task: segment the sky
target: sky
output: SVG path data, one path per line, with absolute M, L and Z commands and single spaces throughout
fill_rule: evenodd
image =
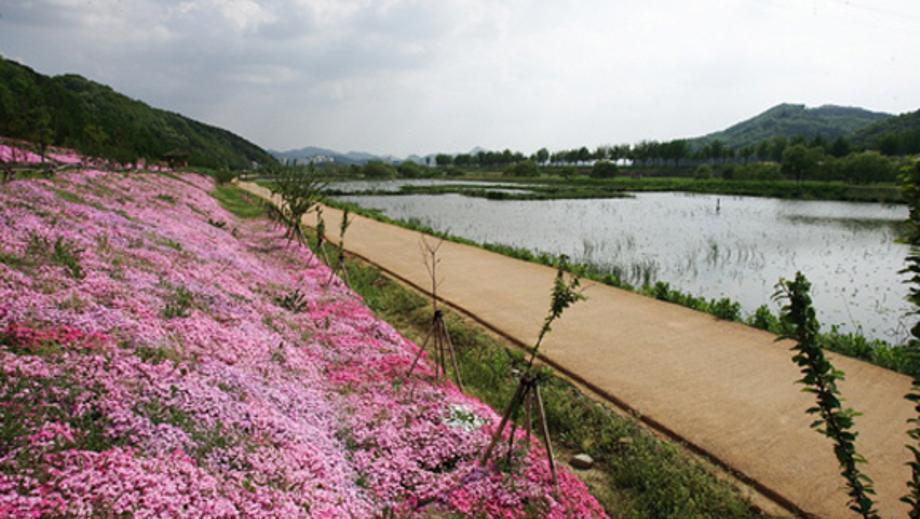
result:
M 920 109 L 920 3 L 915 0 L 582 0 L 427 0 L 0 0 L 0 53 L 46 74 L 78 73 L 144 102 L 231 130 L 266 148 L 281 150 L 312 146 L 404 156 L 411 153 L 464 152 L 476 147 L 532 152 L 544 146 L 552 150 L 654 139 L 693 137 L 722 129 L 781 102 L 856 106 L 897 114 Z

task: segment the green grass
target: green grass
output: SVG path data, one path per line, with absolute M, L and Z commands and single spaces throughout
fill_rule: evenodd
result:
M 165 305 L 161 311 L 161 315 L 164 319 L 183 318 L 188 317 L 194 304 L 194 294 L 182 286 L 174 288 L 168 296 Z
M 213 197 L 219 202 L 222 207 L 238 217 L 245 219 L 257 218 L 264 215 L 266 211 L 263 205 L 256 197 L 233 185 L 229 184 L 221 184 L 209 193 Z
M 85 200 L 78 195 L 66 190 L 57 188 L 53 188 L 53 190 L 58 196 L 60 198 L 66 201 L 73 203 L 88 205 Z
M 63 267 L 72 279 L 82 279 L 85 275 L 81 265 L 80 258 L 82 251 L 75 244 L 60 237 L 56 238 L 53 243 L 49 238 L 33 233 L 29 237 L 25 257 L 19 258 L 18 266 L 32 266 L 44 263 L 54 264 Z M 13 255 L 4 255 L 0 261 L 13 265 L 17 263 Z

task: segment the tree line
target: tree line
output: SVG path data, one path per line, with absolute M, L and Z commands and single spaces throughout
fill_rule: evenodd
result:
M 824 155 L 840 158 L 857 151 L 876 151 L 888 157 L 920 153 L 920 129 L 915 136 L 913 132 L 903 132 L 899 134 L 888 134 L 877 140 L 875 146 L 856 146 L 845 137 L 828 140 L 819 135 L 809 139 L 803 136 L 789 138 L 778 136 L 764 140 L 756 145 L 735 148 L 718 139 L 695 145 L 692 141 L 681 139 L 666 141 L 644 140 L 634 144 L 601 145 L 592 150 L 586 147 L 551 152 L 544 147 L 529 155 L 507 149 L 500 151 L 483 151 L 453 155 L 441 153 L 435 156 L 435 165 L 442 167 L 452 166 L 465 167 L 500 167 L 527 160 L 543 165 L 583 164 L 599 160 L 603 160 L 640 166 L 695 166 L 702 163 L 717 164 L 730 162 L 745 163 L 756 161 L 768 161 L 781 162 L 786 148 L 798 145 L 820 150 Z
M 455 155 L 439 154 L 435 156 L 435 165 L 449 172 L 456 168 L 502 168 L 507 176 L 537 176 L 543 171 L 567 176 L 586 173 L 597 178 L 612 178 L 620 168 L 679 169 L 673 174 L 682 175 L 693 174 L 702 178 L 750 179 L 841 180 L 855 182 L 895 182 L 899 171 L 897 156 L 920 152 L 920 137 L 915 147 L 909 132 L 902 132 L 896 137 L 877 139 L 877 146 L 857 146 L 845 137 L 828 140 L 819 135 L 809 139 L 803 136 L 790 137 L 776 136 L 753 145 L 734 148 L 719 140 L 704 142 L 694 146 L 694 142 L 683 139 L 667 141 L 642 140 L 638 143 L 600 146 L 592 150 L 586 147 L 551 152 L 545 147 L 528 156 L 508 149 Z M 426 176 L 413 168 L 411 176 Z M 394 169 L 393 175 L 407 176 Z M 565 169 L 574 165 L 578 170 Z

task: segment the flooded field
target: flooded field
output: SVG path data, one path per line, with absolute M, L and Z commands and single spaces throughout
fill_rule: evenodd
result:
M 508 191 L 521 192 L 526 191 L 521 184 L 459 180 L 427 179 L 395 179 L 391 180 L 351 180 L 330 182 L 328 189 L 338 192 L 353 193 L 365 191 L 398 192 L 404 186 L 480 186 L 487 185 L 491 191 Z
M 896 241 L 898 223 L 907 218 L 906 206 L 822 201 L 795 201 L 764 198 L 676 193 L 637 193 L 634 198 L 536 201 L 498 201 L 451 195 L 368 196 L 340 197 L 365 207 L 379 209 L 392 218 L 414 219 L 439 230 L 480 242 L 492 242 L 557 254 L 565 253 L 577 261 L 591 263 L 634 284 L 668 281 L 673 288 L 710 298 L 727 296 L 740 302 L 746 314 L 767 303 L 775 310 L 771 297 L 777 280 L 802 270 L 813 283 L 813 296 L 823 330 L 837 324 L 844 331 L 860 331 L 867 336 L 899 343 L 906 338 L 909 306 L 904 299 L 907 291 L 898 272 L 903 266 L 909 247 Z

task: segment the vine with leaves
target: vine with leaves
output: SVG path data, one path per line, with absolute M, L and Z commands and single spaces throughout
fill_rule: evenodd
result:
M 920 316 L 920 161 L 903 177 L 903 192 L 909 207 L 909 213 L 907 241 L 911 249 L 907 258 L 907 266 L 900 272 L 910 276 L 906 281 L 910 286 L 908 299 L 914 306 L 914 316 Z M 907 435 L 915 442 L 907 447 L 914 458 L 908 463 L 912 470 L 912 478 L 907 482 L 908 494 L 901 499 L 910 506 L 909 518 L 920 519 L 920 375 L 914 375 L 911 391 L 904 397 L 914 405 L 915 417 L 909 420 L 910 428 Z M 913 357 L 920 360 L 920 318 L 911 329 L 911 338 L 906 346 Z
M 860 414 L 851 408 L 844 408 L 837 382 L 844 379 L 844 373 L 836 369 L 826 357 L 817 339 L 819 326 L 809 293 L 811 285 L 801 272 L 797 272 L 794 281 L 780 279 L 774 297 L 785 302 L 781 314 L 781 319 L 791 332 L 779 338 L 795 340 L 793 361 L 801 368 L 802 378 L 796 382 L 806 385 L 806 391 L 815 394 L 816 405 L 807 409 L 808 414 L 819 415 L 810 426 L 834 441 L 834 453 L 842 470 L 841 474 L 846 481 L 849 499 L 849 508 L 866 519 L 879 519 L 872 496 L 876 493 L 871 479 L 858 468 L 867 461 L 856 451 L 855 442 L 858 434 L 854 429 L 854 418 Z

